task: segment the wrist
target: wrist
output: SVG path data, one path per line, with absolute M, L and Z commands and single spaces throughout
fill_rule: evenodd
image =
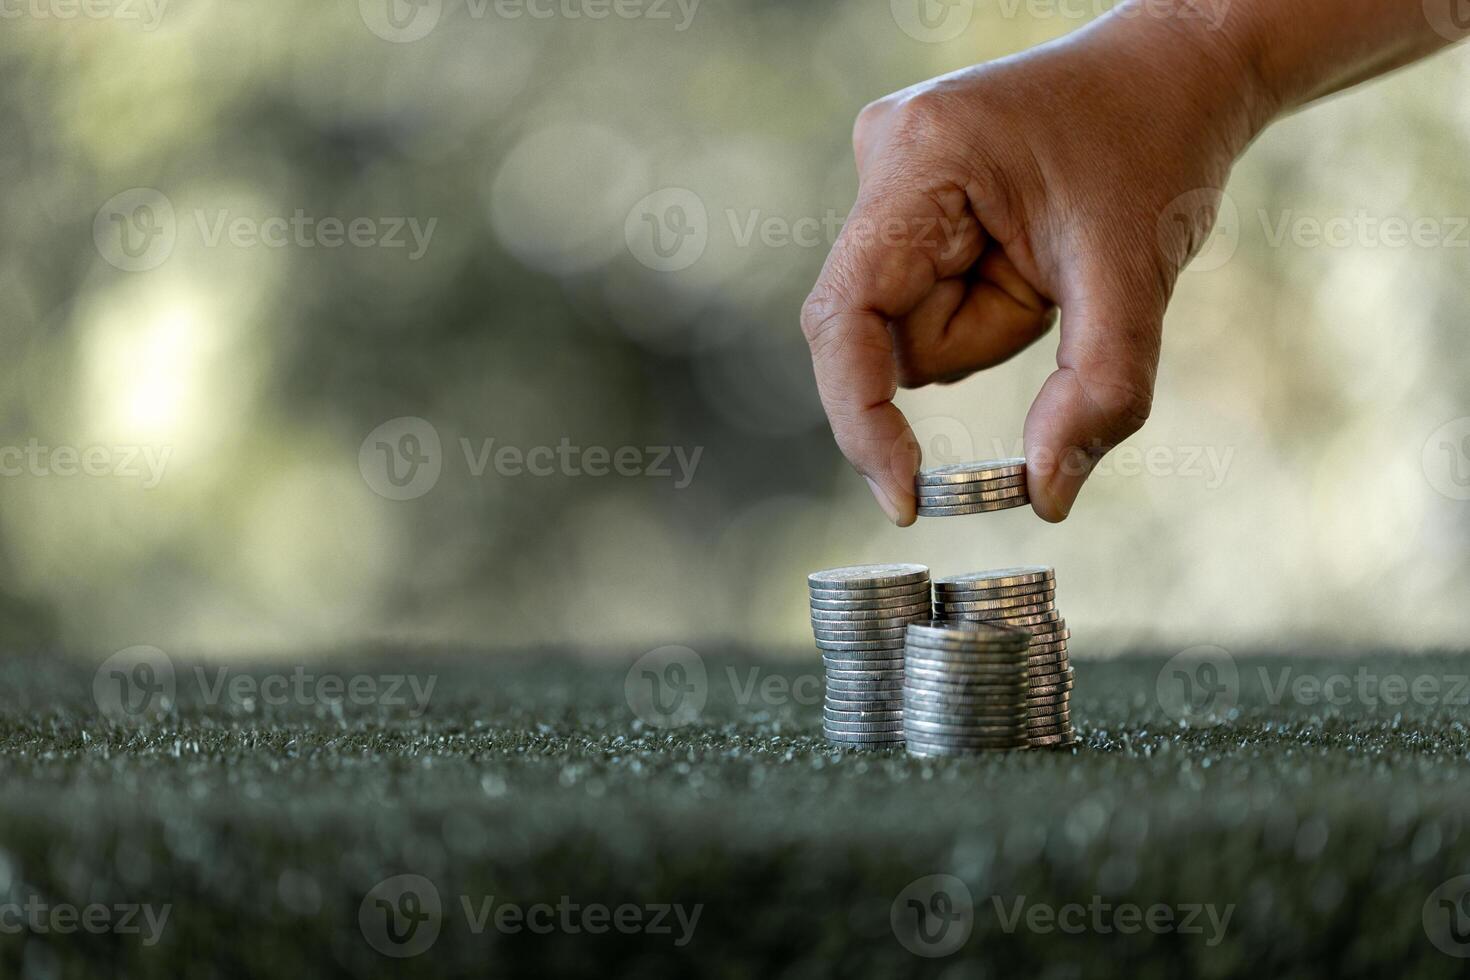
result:
M 1218 139 L 1232 158 L 1238 157 L 1253 140 L 1281 114 L 1283 101 L 1264 68 L 1254 23 L 1232 0 L 1124 0 L 1095 24 L 1099 38 L 1116 51 L 1120 48 L 1133 52 L 1140 62 L 1159 74 L 1158 83 L 1182 99 L 1200 126 Z

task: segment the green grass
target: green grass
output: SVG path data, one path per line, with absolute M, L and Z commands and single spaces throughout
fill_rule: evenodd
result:
M 182 661 L 179 703 L 148 724 L 121 724 L 98 717 L 90 665 L 22 656 L 0 666 L 0 898 L 172 907 L 156 946 L 127 935 L 0 934 L 0 976 L 170 976 L 262 976 L 394 976 L 613 973 L 757 976 L 943 975 L 1082 977 L 1461 975 L 1463 964 L 1430 943 L 1421 914 L 1433 888 L 1470 870 L 1470 739 L 1463 704 L 1313 706 L 1271 696 L 1283 665 L 1312 676 L 1358 671 L 1438 678 L 1442 697 L 1470 670 L 1470 657 L 1377 655 L 1353 660 L 1240 658 L 1240 709 L 1218 726 L 1182 727 L 1153 698 L 1162 657 L 1078 664 L 1074 709 L 1084 744 L 1072 753 L 1031 752 L 937 762 L 888 753 L 837 753 L 818 738 L 820 704 L 738 699 L 752 667 L 777 688 L 815 668 L 816 656 L 778 666 L 709 656 L 710 700 L 697 724 L 671 732 L 643 726 L 624 700 L 624 667 L 562 657 L 378 656 L 323 659 L 338 676 L 406 672 L 437 678 L 427 711 L 415 719 L 402 707 L 203 703 Z M 702 906 L 690 942 L 677 947 L 674 934 L 472 932 L 458 898 L 515 903 Z M 1172 932 L 1066 934 L 1005 927 L 994 906 L 1088 904 L 1096 894 L 1112 904 L 1233 907 L 1222 938 Z M 444 905 L 438 938 L 420 957 L 394 961 L 375 951 L 359 927 L 359 908 L 378 881 L 408 872 L 431 879 Z M 911 880 L 939 872 L 961 878 L 976 902 L 972 935 L 944 959 L 917 958 L 894 937 L 889 908 Z

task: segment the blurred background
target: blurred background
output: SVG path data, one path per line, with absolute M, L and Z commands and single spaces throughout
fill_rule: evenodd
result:
M 809 642 L 804 575 L 815 568 L 877 560 L 924 561 L 938 574 L 1020 563 L 1053 563 L 1078 655 L 1105 655 L 1138 643 L 1463 643 L 1470 521 L 1470 183 L 1469 51 L 1451 54 L 1278 124 L 1236 168 L 1217 234 L 1177 291 L 1152 422 L 1092 480 L 1067 524 L 1050 527 L 1025 510 L 892 529 L 835 449 L 817 400 L 796 313 L 856 193 L 849 127 L 864 103 L 926 77 L 1020 50 L 1076 29 L 1105 4 L 958 3 L 923 21 L 908 0 L 790 3 L 724 0 L 343 0 L 311 5 L 209 0 L 27 0 L 0 7 L 0 632 L 7 647 L 107 650 L 142 643 L 206 654 L 342 647 L 364 641 L 505 648 L 574 645 L 598 651 L 733 639 L 796 654 Z M 931 463 L 1016 453 L 1028 405 L 1054 362 L 1052 337 L 1013 362 L 959 386 L 900 395 Z

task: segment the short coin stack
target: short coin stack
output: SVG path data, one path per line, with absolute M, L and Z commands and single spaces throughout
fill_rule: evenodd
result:
M 1074 680 L 1066 646 L 1071 633 L 1055 605 L 1055 570 L 1045 566 L 1024 566 L 946 577 L 935 582 L 935 618 L 944 622 L 971 621 L 1026 630 L 1031 638 L 1028 654 L 1029 684 L 1027 700 L 1028 728 L 1032 746 L 1067 747 L 1076 741 L 1070 715 L 1070 698 Z
M 919 472 L 916 479 L 917 515 L 923 517 L 956 516 L 988 512 L 1023 506 L 1029 503 L 1026 485 L 1026 468 L 1024 458 L 998 460 L 950 465 Z
M 812 573 L 808 578 L 813 630 L 817 647 L 822 650 L 826 679 L 824 732 L 829 741 L 853 747 L 886 747 L 903 742 L 902 718 L 905 632 L 907 624 L 929 620 L 931 598 L 929 569 L 917 564 L 878 564 L 834 569 Z
M 969 622 L 933 622 L 908 626 L 905 650 L 903 700 L 903 731 L 910 754 L 937 756 L 967 755 L 989 750 L 1025 749 L 1029 746 L 1026 708 L 1028 635 L 1022 631 Z

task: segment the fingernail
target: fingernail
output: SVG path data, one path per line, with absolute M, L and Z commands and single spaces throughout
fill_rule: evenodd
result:
M 874 497 L 890 521 L 897 525 L 900 521 L 900 515 L 897 507 L 877 482 L 870 478 L 864 477 Z

